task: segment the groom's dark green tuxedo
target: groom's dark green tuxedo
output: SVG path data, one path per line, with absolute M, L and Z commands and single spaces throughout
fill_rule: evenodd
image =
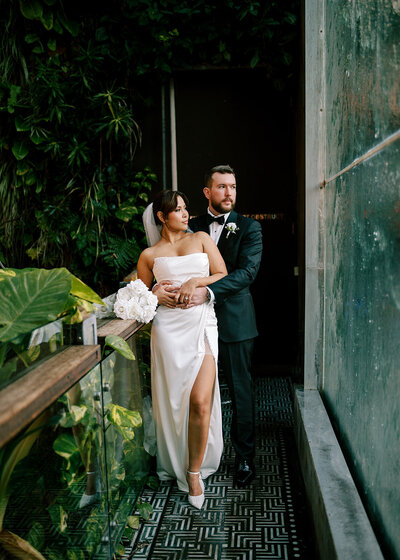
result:
M 254 426 L 250 368 L 253 340 L 258 334 L 256 324 L 254 306 L 249 287 L 255 279 L 260 265 L 262 252 L 262 233 L 260 224 L 256 221 L 231 211 L 226 221 L 217 245 L 224 259 L 228 272 L 227 276 L 209 286 L 215 297 L 215 307 L 218 323 L 220 360 L 231 394 L 233 410 L 231 436 L 237 455 L 251 461 L 254 456 Z M 189 226 L 193 232 L 202 231 L 209 233 L 209 223 L 206 214 L 190 220 Z

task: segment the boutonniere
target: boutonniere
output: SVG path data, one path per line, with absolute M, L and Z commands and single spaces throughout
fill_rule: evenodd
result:
M 227 232 L 226 238 L 228 238 L 231 233 L 236 234 L 236 232 L 239 228 L 236 223 L 232 222 L 230 222 L 225 225 L 225 229 L 227 229 L 228 233 Z

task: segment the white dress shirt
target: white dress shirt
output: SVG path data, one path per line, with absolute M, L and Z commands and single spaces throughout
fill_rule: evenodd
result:
M 224 224 L 219 224 L 218 222 L 214 222 L 209 225 L 209 232 L 210 236 L 217 245 L 219 240 L 228 218 L 230 213 L 222 214 L 215 216 L 208 208 L 207 213 L 213 217 L 218 217 L 222 215 L 224 218 Z M 215 296 L 212 290 L 212 285 L 208 286 L 210 287 L 206 287 L 208 292 L 210 295 L 210 302 L 214 304 Z
M 219 224 L 218 222 L 214 222 L 209 225 L 209 230 L 210 236 L 217 245 L 221 235 L 226 223 L 230 213 L 222 214 L 221 214 L 217 216 L 213 214 L 212 213 L 208 208 L 207 210 L 208 214 L 214 218 L 216 217 L 223 216 L 224 218 L 224 224 Z

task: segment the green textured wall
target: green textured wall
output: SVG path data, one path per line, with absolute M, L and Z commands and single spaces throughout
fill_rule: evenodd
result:
M 325 0 L 325 45 L 326 147 L 326 180 L 342 170 L 356 158 L 360 157 L 368 150 L 400 129 L 400 0 Z
M 400 420 L 399 416 L 400 384 L 400 1 L 341 0 L 332 2 L 325 0 L 324 28 L 325 34 L 321 68 L 324 72 L 325 134 L 324 158 L 323 225 L 319 238 L 320 247 L 324 247 L 324 296 L 323 375 L 320 388 L 374 527 L 388 557 L 400 560 L 400 483 Z

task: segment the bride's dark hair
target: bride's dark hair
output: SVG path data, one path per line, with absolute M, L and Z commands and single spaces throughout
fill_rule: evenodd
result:
M 169 213 L 175 210 L 178 204 L 178 195 L 182 198 L 187 208 L 188 206 L 188 200 L 185 194 L 179 191 L 164 190 L 157 194 L 153 202 L 153 213 L 156 224 L 162 224 L 157 215 L 158 212 L 161 212 L 165 219 Z

